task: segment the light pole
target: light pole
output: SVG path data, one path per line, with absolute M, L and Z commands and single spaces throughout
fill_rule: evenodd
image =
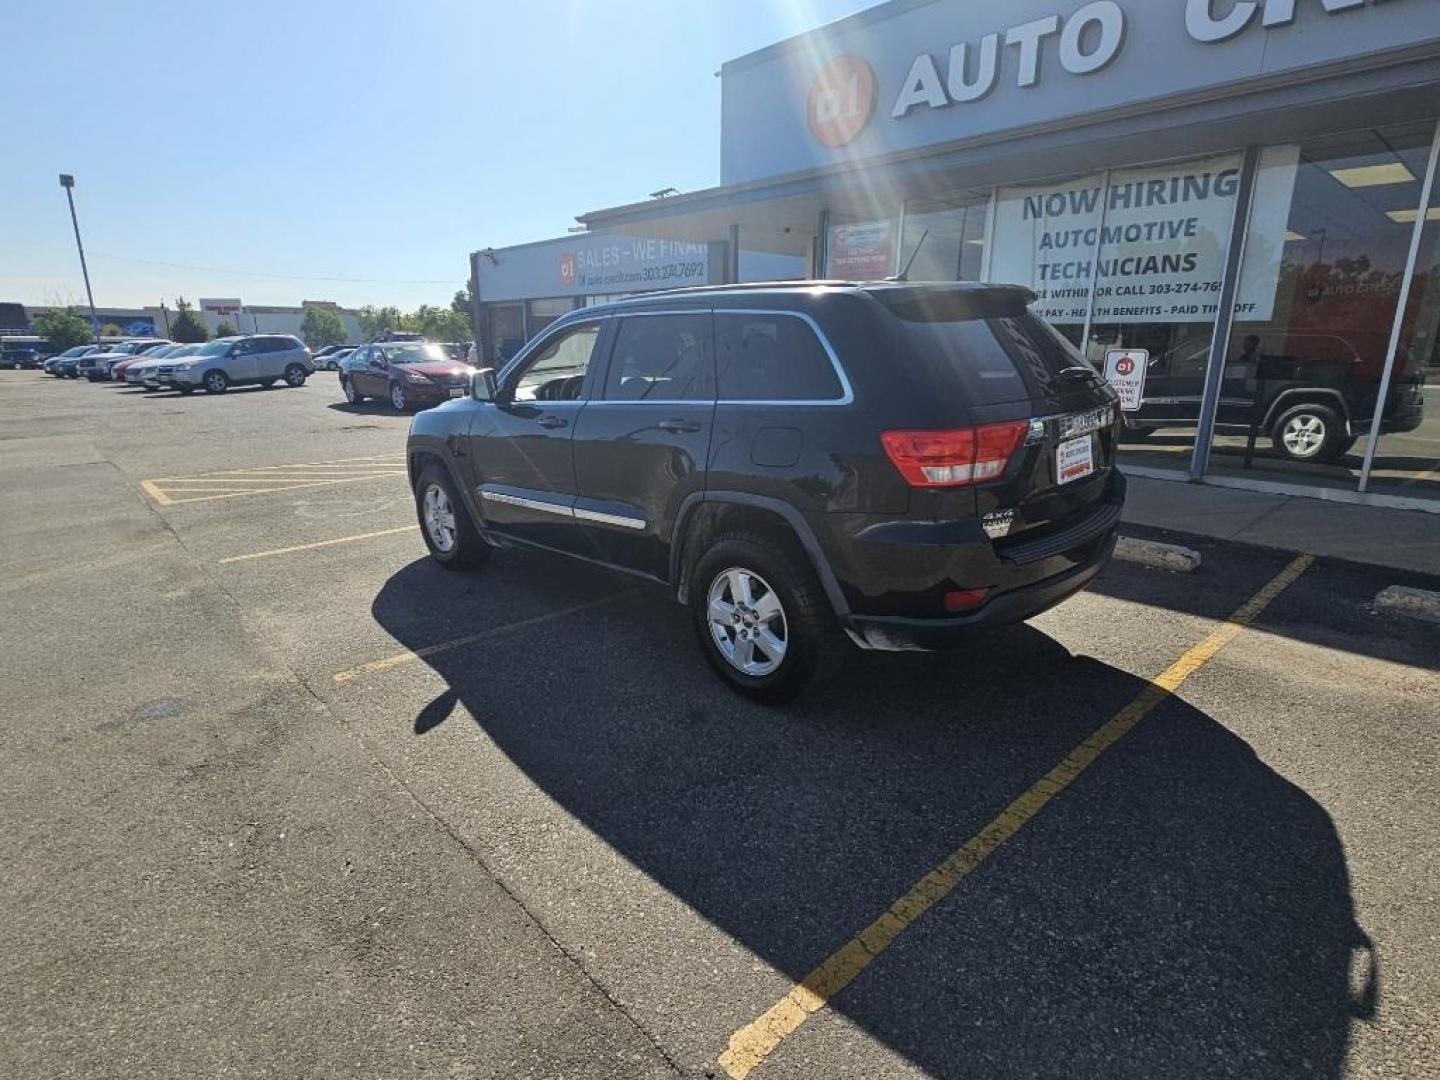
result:
M 78 224 L 73 198 L 74 176 L 69 174 L 59 174 L 60 185 L 65 189 L 82 268 L 82 273 L 86 287 L 96 345 L 100 345 L 100 326 L 96 312 Z

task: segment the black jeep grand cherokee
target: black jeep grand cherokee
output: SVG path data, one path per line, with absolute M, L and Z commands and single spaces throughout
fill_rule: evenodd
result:
M 975 629 L 1026 620 L 1071 596 L 1100 570 L 1112 550 L 1125 488 L 1114 462 L 1119 416 L 1114 393 L 1062 338 L 1026 308 L 1033 295 L 1018 287 L 951 284 L 792 282 L 678 290 L 575 311 L 548 327 L 499 372 L 476 372 L 471 396 L 420 414 L 412 422 L 407 454 L 420 524 L 432 556 L 446 568 L 476 565 L 498 544 L 536 545 L 594 560 L 665 583 L 691 611 L 700 647 L 721 678 L 750 697 L 775 703 L 794 697 L 851 642 L 876 649 L 940 649 Z

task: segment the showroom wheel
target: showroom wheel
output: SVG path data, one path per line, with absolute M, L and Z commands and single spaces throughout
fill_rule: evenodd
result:
M 701 650 L 715 673 L 735 691 L 764 704 L 782 704 L 793 700 L 842 659 L 846 645 L 817 577 L 803 556 L 760 536 L 735 532 L 718 538 L 699 560 L 690 579 L 689 600 L 693 624 Z
M 228 390 L 230 383 L 228 376 L 221 370 L 212 370 L 204 376 L 203 385 L 207 393 L 214 394 L 223 394 Z
M 304 366 L 298 363 L 292 363 L 285 368 L 284 377 L 286 384 L 293 389 L 303 386 L 308 376 L 308 371 Z
M 351 404 L 359 404 L 364 400 L 364 396 L 355 390 L 352 380 L 343 376 L 341 378 L 341 386 L 347 402 Z
M 458 496 L 447 470 L 437 464 L 429 464 L 422 472 L 415 488 L 416 509 L 423 537 L 432 557 L 445 568 L 456 570 L 479 566 L 489 558 L 492 549 L 479 533 Z
M 408 402 L 405 395 L 403 386 L 399 382 L 391 384 L 389 395 L 390 402 L 393 408 L 398 412 L 404 412 L 408 407 Z
M 1329 461 L 1339 456 L 1338 449 L 1346 437 L 1343 424 L 1335 411 L 1326 405 L 1312 403 L 1295 406 L 1282 414 L 1276 423 L 1272 435 L 1272 443 L 1280 453 L 1294 461 Z

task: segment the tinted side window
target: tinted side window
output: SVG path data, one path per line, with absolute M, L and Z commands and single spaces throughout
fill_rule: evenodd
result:
M 529 360 L 515 384 L 514 400 L 519 401 L 579 400 L 601 326 L 597 323 L 588 323 L 566 330 L 550 340 Z
M 620 319 L 604 394 L 606 400 L 629 401 L 713 401 L 713 364 L 710 347 L 711 314 L 706 311 L 658 315 L 637 315 Z
M 807 321 L 792 315 L 775 313 L 716 313 L 715 333 L 719 399 L 735 401 L 832 401 L 844 397 L 844 389 L 826 350 Z

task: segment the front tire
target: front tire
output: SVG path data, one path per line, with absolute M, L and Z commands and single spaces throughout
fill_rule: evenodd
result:
M 423 469 L 414 490 L 417 516 L 425 543 L 433 559 L 446 569 L 458 570 L 476 567 L 488 560 L 492 550 L 480 534 L 460 500 L 448 473 L 441 465 L 430 464 Z
M 747 533 L 731 533 L 719 537 L 698 561 L 690 579 L 689 601 L 694 629 L 702 652 L 715 673 L 736 692 L 766 705 L 784 704 L 797 698 L 842 658 L 845 643 L 816 574 L 802 556 L 763 537 Z
M 1338 414 L 1331 408 L 1325 405 L 1311 403 L 1296 406 L 1283 413 L 1275 424 L 1272 435 L 1272 442 L 1276 450 L 1292 461 L 1305 462 L 1331 462 L 1343 452 L 1341 446 L 1345 438 L 1344 426 Z
M 284 376 L 286 384 L 293 389 L 303 386 L 308 376 L 308 372 L 302 364 L 289 364 L 285 369 Z
M 228 377 L 223 371 L 217 370 L 209 371 L 204 377 L 203 386 L 208 394 L 224 394 L 228 389 L 231 383 Z

